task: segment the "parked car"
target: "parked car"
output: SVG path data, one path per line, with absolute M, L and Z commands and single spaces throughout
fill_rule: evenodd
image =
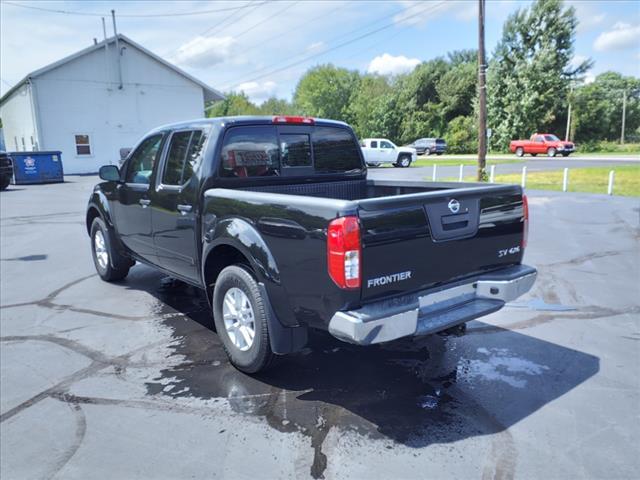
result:
M 516 140 L 510 142 L 510 151 L 520 157 L 527 153 L 533 156 L 540 154 L 545 154 L 550 157 L 554 157 L 559 153 L 565 157 L 569 156 L 575 149 L 575 145 L 571 142 L 562 141 L 556 136 L 552 134 L 546 134 L 536 133 L 531 136 L 529 140 Z
M 369 181 L 363 156 L 352 128 L 341 122 L 300 117 L 219 117 L 154 129 L 137 144 L 120 169 L 113 164 L 100 168 L 100 179 L 89 199 L 86 219 L 95 269 L 104 281 L 122 280 L 137 260 L 205 291 L 210 303 L 217 332 L 232 365 L 250 374 L 266 367 L 275 354 L 286 354 L 304 348 L 309 328 L 325 330 L 342 341 L 366 345 L 439 332 L 496 311 L 532 288 L 537 270 L 521 264 L 528 234 L 528 203 L 519 185 Z
M 382 138 L 368 138 L 362 140 L 360 144 L 367 165 L 376 167 L 386 163 L 390 163 L 396 167 L 401 167 L 405 168 L 410 166 L 412 162 L 417 159 L 416 149 L 411 147 L 399 147 L 389 140 Z
M 13 166 L 11 157 L 4 151 L 0 151 L 0 190 L 5 190 L 9 185 L 13 176 Z
M 447 145 L 445 140 L 441 138 L 422 138 L 418 139 L 408 146 L 416 149 L 418 155 L 430 155 L 432 154 L 441 155 L 447 151 Z

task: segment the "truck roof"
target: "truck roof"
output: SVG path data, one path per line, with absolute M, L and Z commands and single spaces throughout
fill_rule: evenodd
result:
M 253 116 L 248 115 L 244 116 L 232 116 L 205 118 L 196 119 L 163 125 L 154 129 L 151 133 L 156 131 L 160 131 L 168 129 L 172 129 L 187 128 L 200 125 L 213 125 L 221 127 L 227 125 L 262 124 L 272 124 L 303 123 L 297 122 L 285 122 L 287 121 L 277 122 L 274 120 L 276 117 L 285 119 L 290 118 L 295 118 L 299 119 L 304 117 L 278 116 Z M 314 125 L 348 127 L 347 123 L 330 119 L 312 118 Z

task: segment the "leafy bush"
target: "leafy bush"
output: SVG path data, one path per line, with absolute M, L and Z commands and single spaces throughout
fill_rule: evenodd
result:
M 476 153 L 478 148 L 477 139 L 478 133 L 475 121 L 472 117 L 462 116 L 458 116 L 451 121 L 448 126 L 447 131 L 444 137 L 447 143 L 449 153 L 456 153 L 460 154 L 467 153 Z
M 625 154 L 633 153 L 640 154 L 640 143 L 627 143 L 623 145 L 615 142 L 605 141 L 595 141 L 591 142 L 587 142 L 576 145 L 576 151 L 579 153 L 605 152 L 610 153 L 627 153 Z

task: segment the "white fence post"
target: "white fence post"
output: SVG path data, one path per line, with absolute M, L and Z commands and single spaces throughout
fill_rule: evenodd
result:
M 608 195 L 612 195 L 613 193 L 614 183 L 615 171 L 613 170 L 612 169 L 609 173 L 608 191 Z
M 464 164 L 461 164 L 459 170 L 459 182 L 462 182 L 463 180 L 463 174 Z
M 435 163 L 433 166 L 432 181 L 435 182 L 437 177 L 437 166 Z
M 526 187 L 526 182 L 527 168 L 528 167 L 524 166 L 522 168 L 522 174 L 521 187 L 524 188 Z
M 490 168 L 490 183 L 494 183 L 495 177 L 495 165 L 491 165 Z
M 563 183 L 562 191 L 565 192 L 567 192 L 568 186 L 568 178 L 569 170 L 568 168 L 564 168 Z

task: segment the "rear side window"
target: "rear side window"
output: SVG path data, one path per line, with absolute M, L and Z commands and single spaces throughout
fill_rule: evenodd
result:
M 220 175 L 224 177 L 233 177 L 242 178 L 260 176 L 269 176 L 278 175 L 279 169 L 279 148 L 276 130 L 275 126 L 249 126 L 233 128 L 225 135 L 221 156 L 222 160 Z
M 312 133 L 312 139 L 315 171 L 323 173 L 350 171 L 362 168 L 360 157 L 360 152 L 357 143 L 349 130 L 330 127 L 316 127 Z
M 371 141 L 371 148 L 378 148 L 378 142 L 376 141 Z
M 185 184 L 192 177 L 194 169 L 200 157 L 205 138 L 203 132 L 199 130 L 193 131 L 182 131 L 176 132 L 172 135 L 162 180 L 162 184 L 176 186 Z

